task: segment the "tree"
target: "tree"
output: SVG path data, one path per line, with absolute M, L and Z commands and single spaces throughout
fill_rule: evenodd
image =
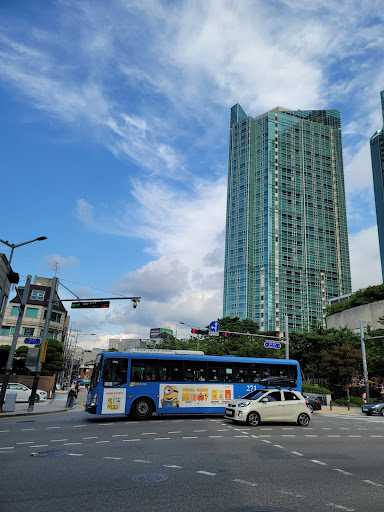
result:
M 321 365 L 328 375 L 331 384 L 346 387 L 348 398 L 349 400 L 349 385 L 351 384 L 352 378 L 356 376 L 357 365 L 362 359 L 362 355 L 361 350 L 354 348 L 350 345 L 335 345 L 326 350 L 321 351 L 322 360 Z
M 12 371 L 18 375 L 27 373 L 28 374 L 30 373 L 29 372 L 25 367 L 26 360 L 28 351 L 28 347 L 25 345 L 21 346 L 20 346 L 16 349 L 13 361 L 13 367 Z
M 64 356 L 64 351 L 63 346 L 61 342 L 55 339 L 48 339 L 48 343 L 45 361 L 42 366 L 42 375 L 52 375 L 56 372 L 60 372 L 63 368 Z
M 0 370 L 5 370 L 5 367 L 8 359 L 9 353 L 11 346 L 9 345 L 0 345 Z

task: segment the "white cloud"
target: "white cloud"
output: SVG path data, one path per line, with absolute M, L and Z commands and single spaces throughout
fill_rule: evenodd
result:
M 78 201 L 77 199 L 76 209 L 76 213 L 79 220 L 85 224 L 89 226 L 93 224 L 94 221 L 93 216 L 93 206 L 84 199 L 79 199 Z
M 352 288 L 354 291 L 358 289 L 373 285 L 381 284 L 382 279 L 378 239 L 377 227 L 373 226 L 367 229 L 364 229 L 357 233 L 349 236 L 350 249 L 352 284 Z
M 51 268 L 57 263 L 60 270 L 60 267 L 66 267 L 66 268 L 78 266 L 80 263 L 77 257 L 73 256 L 69 256 L 65 257 L 58 254 L 50 254 L 45 257 L 45 259 L 48 264 Z

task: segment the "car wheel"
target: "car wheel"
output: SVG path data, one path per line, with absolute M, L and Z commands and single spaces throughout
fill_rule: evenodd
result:
M 260 417 L 258 413 L 253 411 L 254 412 L 250 412 L 248 416 L 247 421 L 249 425 L 255 427 L 259 425 L 260 421 Z
M 153 405 L 152 403 L 149 399 L 143 398 L 135 401 L 132 406 L 131 411 L 133 418 L 137 420 L 146 420 L 150 418 L 153 412 Z
M 307 405 L 307 406 L 310 412 L 313 413 L 314 409 L 312 405 L 310 404 Z
M 298 425 L 303 426 L 301 427 L 306 427 L 309 425 L 310 419 L 309 415 L 305 413 L 301 413 L 299 416 L 297 421 Z
M 384 408 L 382 408 L 380 412 L 380 416 L 384 416 Z
M 39 401 L 40 399 L 39 395 L 37 393 L 35 396 L 35 403 Z

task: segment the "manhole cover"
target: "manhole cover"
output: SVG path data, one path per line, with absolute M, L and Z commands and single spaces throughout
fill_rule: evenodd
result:
M 168 477 L 168 476 L 164 474 L 159 474 L 154 473 L 150 474 L 139 474 L 132 476 L 132 480 L 139 483 L 154 483 L 161 482 L 169 478 Z
M 51 450 L 53 451 L 49 451 L 36 453 L 30 454 L 36 457 L 40 457 L 51 458 L 65 455 L 69 453 L 69 451 L 67 450 Z

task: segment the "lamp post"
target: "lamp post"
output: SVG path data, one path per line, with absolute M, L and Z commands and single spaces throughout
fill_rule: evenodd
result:
M 11 248 L 11 253 L 8 262 L 7 275 L 11 267 L 11 263 L 13 255 L 14 249 L 27 244 L 37 241 L 42 241 L 47 239 L 47 237 L 43 236 L 18 244 L 12 244 L 7 241 L 0 239 L 0 242 L 6 245 Z M 3 318 L 3 313 L 5 310 L 5 303 L 3 308 L 1 308 L 1 307 L 5 293 L 5 289 L 3 289 L 0 294 L 0 327 L 1 329 Z
M 200 336 L 201 335 L 197 335 L 197 350 L 199 350 Z M 192 328 L 194 327 L 191 325 L 180 321 L 179 324 L 185 325 Z

